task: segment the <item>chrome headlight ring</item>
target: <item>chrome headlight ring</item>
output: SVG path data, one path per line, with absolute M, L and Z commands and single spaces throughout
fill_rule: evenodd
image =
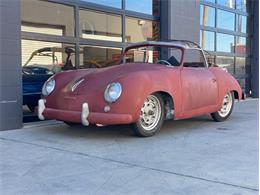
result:
M 121 95 L 122 91 L 122 87 L 120 83 L 116 82 L 112 82 L 114 83 L 110 83 L 106 88 L 104 94 L 104 98 L 108 103 L 112 103 L 118 100 L 118 99 Z

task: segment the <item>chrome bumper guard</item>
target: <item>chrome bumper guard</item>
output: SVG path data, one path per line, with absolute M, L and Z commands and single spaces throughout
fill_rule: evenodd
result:
M 88 120 L 87 119 L 87 118 L 89 114 L 89 110 L 88 103 L 83 103 L 82 106 L 81 118 L 81 122 L 84 126 L 88 126 L 89 124 Z
M 43 117 L 43 113 L 45 109 L 45 104 L 46 100 L 45 99 L 42 99 L 38 100 L 38 118 L 41 120 L 45 120 L 44 115 Z
M 87 119 L 89 115 L 89 110 L 88 103 L 83 103 L 82 105 L 81 120 L 82 125 L 87 126 L 89 125 L 89 123 Z M 44 118 L 43 113 L 46 107 L 45 106 L 46 100 L 44 99 L 40 99 L 38 102 L 38 118 L 41 120 L 45 120 L 45 116 Z

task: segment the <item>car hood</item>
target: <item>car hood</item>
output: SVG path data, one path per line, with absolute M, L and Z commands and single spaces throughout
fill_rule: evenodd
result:
M 124 75 L 129 74 L 130 74 L 142 71 L 148 72 L 151 71 L 159 71 L 157 70 L 162 69 L 166 66 L 162 65 L 155 64 L 141 63 L 128 63 L 126 64 L 122 64 L 100 69 L 95 69 L 95 71 L 91 71 L 89 74 L 87 73 L 86 77 L 94 79 L 97 78 L 103 78 L 101 79 L 108 78 L 109 80 L 113 80 Z
M 81 93 L 85 92 L 84 87 L 89 89 L 87 90 L 97 90 L 102 87 L 102 88 L 112 82 L 115 82 L 122 77 L 129 76 L 127 75 L 134 74 L 144 71 L 145 71 L 147 75 L 150 72 L 158 71 L 166 68 L 166 66 L 162 65 L 155 64 L 139 63 L 127 63 L 129 64 L 125 64 L 117 65 L 105 68 L 98 69 L 80 70 L 77 71 L 84 71 L 77 75 L 77 78 L 70 82 L 67 86 L 67 87 L 71 89 L 73 85 L 80 81 L 80 85 L 77 88 L 74 93 Z

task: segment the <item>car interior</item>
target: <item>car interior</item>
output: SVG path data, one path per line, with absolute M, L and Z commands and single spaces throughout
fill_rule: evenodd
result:
M 180 66 L 180 62 L 174 57 L 176 56 L 172 56 L 166 60 L 173 66 Z
M 201 50 L 193 49 L 186 49 L 185 52 L 184 56 L 183 67 L 200 68 L 206 67 L 205 59 L 203 55 Z

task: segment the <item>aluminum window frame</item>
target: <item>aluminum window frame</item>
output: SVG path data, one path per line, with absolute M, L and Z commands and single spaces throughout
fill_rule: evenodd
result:
M 125 33 L 126 21 L 126 17 L 131 17 L 158 22 L 160 18 L 160 12 L 161 0 L 159 0 L 158 11 L 158 16 L 155 16 L 147 14 L 131 11 L 125 9 L 125 0 L 120 1 L 122 4 L 121 9 L 93 3 L 79 0 L 39 0 L 42 1 L 64 5 L 73 7 L 74 15 L 74 22 L 75 26 L 74 33 L 74 37 L 64 36 L 50 35 L 41 33 L 25 32 L 21 32 L 21 39 L 41 41 L 55 42 L 71 44 L 75 45 L 76 54 L 75 59 L 75 63 L 76 67 L 79 67 L 80 59 L 80 55 L 79 53 L 80 49 L 80 45 L 88 45 L 97 46 L 112 47 L 121 48 L 122 52 L 130 44 L 125 42 L 126 31 Z M 88 39 L 80 37 L 79 27 L 80 23 L 79 12 L 85 9 L 92 11 L 97 11 L 101 12 L 105 14 L 112 14 L 120 16 L 122 20 L 121 22 L 122 30 L 122 42 L 118 42 Z
M 235 8 L 230 8 L 226 6 L 218 4 L 216 3 L 218 2 L 213 3 L 206 0 L 200 0 L 200 5 L 209 6 L 215 8 L 215 27 L 212 27 L 200 25 L 200 30 L 215 32 L 215 46 L 214 51 L 207 51 L 211 54 L 217 57 L 218 56 L 222 56 L 233 57 L 234 59 L 234 65 L 233 70 L 234 68 L 234 74 L 235 78 L 240 79 L 246 79 L 250 77 L 250 75 L 246 73 L 243 75 L 236 75 L 235 68 L 236 70 L 236 57 L 243 57 L 247 59 L 246 61 L 250 61 L 251 53 L 252 52 L 250 49 L 249 53 L 243 54 L 237 54 L 235 50 L 234 53 L 224 52 L 218 52 L 217 49 L 217 34 L 220 33 L 234 36 L 234 42 L 236 47 L 236 38 L 237 36 L 246 38 L 248 44 L 250 45 L 251 39 L 251 37 L 248 31 L 246 33 L 240 32 L 238 32 L 236 28 L 237 22 L 237 15 L 241 15 L 243 16 L 250 17 L 250 14 L 246 12 L 239 10 Z M 233 30 L 229 30 L 218 28 L 217 29 L 218 14 L 218 10 L 221 10 L 230 12 L 235 14 L 235 29 Z M 246 62 L 246 66 L 247 64 L 249 62 Z

